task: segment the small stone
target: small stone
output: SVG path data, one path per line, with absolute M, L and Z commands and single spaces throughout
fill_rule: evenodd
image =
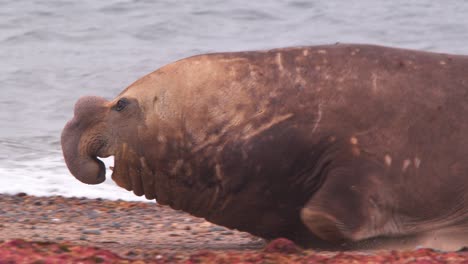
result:
M 21 192 L 15 195 L 18 197 L 22 197 L 27 196 L 27 194 L 23 192 Z
M 169 236 L 174 237 L 181 236 L 179 234 L 175 233 L 170 233 Z
M 39 206 L 43 205 L 42 204 L 42 202 L 41 201 L 38 201 L 34 202 L 34 205 Z
M 220 231 L 225 231 L 226 229 L 222 227 L 216 226 L 214 226 L 210 228 L 209 231 L 215 232 Z
M 80 236 L 79 240 L 87 240 L 87 236 L 83 235 L 81 236 Z
M 99 230 L 83 230 L 82 232 L 83 234 L 100 235 L 101 233 L 101 231 Z
M 212 224 L 208 222 L 204 222 L 199 225 L 201 227 L 208 227 L 212 226 Z
M 183 229 L 187 230 L 191 230 L 191 227 L 189 226 L 185 226 L 185 228 Z
M 138 253 L 132 250 L 128 251 L 125 255 L 129 257 L 134 257 L 138 255 Z
M 265 247 L 264 251 L 268 253 L 281 253 L 290 254 L 299 253 L 300 249 L 291 241 L 287 239 L 283 238 L 279 238 L 272 241 Z
M 121 226 L 121 224 L 116 222 L 112 222 L 114 223 L 111 223 L 111 227 L 118 228 L 122 227 Z
M 224 231 L 226 232 L 221 232 L 221 235 L 232 235 L 235 233 L 231 231 Z

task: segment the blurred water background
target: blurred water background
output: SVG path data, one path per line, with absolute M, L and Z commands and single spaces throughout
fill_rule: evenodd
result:
M 118 187 L 108 178 L 103 185 L 87 186 L 74 179 L 65 167 L 59 143 L 61 129 L 71 116 L 74 102 L 82 95 L 98 95 L 110 99 L 138 78 L 172 61 L 199 53 L 264 49 L 298 45 L 330 44 L 337 42 L 369 43 L 451 53 L 468 54 L 468 1 L 398 0 L 387 1 L 371 0 L 325 0 L 321 1 L 289 0 L 256 1 L 246 0 L 233 1 L 221 0 L 109 0 L 105 1 L 79 0 L 0 0 L 0 193 L 25 192 L 29 194 L 98 197 L 113 199 L 143 200 Z

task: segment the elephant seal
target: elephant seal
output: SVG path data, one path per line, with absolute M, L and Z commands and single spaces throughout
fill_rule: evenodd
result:
M 329 249 L 429 246 L 452 250 L 468 244 L 468 56 L 441 54 L 369 45 L 338 44 L 321 46 L 278 49 L 265 51 L 222 53 L 194 56 L 165 66 L 136 81 L 111 101 L 96 97 L 83 97 L 76 103 L 73 118 L 64 128 L 61 141 L 66 164 L 76 179 L 88 184 L 98 184 L 105 180 L 105 166 L 96 157 L 116 156 L 112 178 L 118 185 L 136 194 L 224 226 L 248 232 L 267 239 L 286 237 L 304 246 Z

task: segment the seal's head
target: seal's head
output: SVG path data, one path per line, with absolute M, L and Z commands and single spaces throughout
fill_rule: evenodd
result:
M 115 155 L 115 168 L 112 177 L 118 185 L 129 190 L 134 190 L 135 194 L 140 195 L 144 193 L 141 184 L 133 181 L 132 172 L 142 172 L 139 149 L 136 144 L 144 126 L 143 121 L 143 113 L 136 98 L 121 96 L 112 101 L 108 101 L 100 97 L 90 96 L 80 98 L 75 106 L 73 118 L 66 125 L 62 132 L 61 141 L 65 161 L 71 173 L 81 182 L 89 184 L 99 184 L 105 180 L 105 165 L 98 157 L 104 158 Z M 147 198 L 154 198 L 151 193 L 147 193 Z M 129 171 L 130 164 L 133 169 Z

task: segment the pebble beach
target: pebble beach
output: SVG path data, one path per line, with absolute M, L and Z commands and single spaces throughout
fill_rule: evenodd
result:
M 176 211 L 159 205 L 154 202 L 138 202 L 114 201 L 99 199 L 53 197 L 36 197 L 21 193 L 16 195 L 6 195 L 0 194 L 0 240 L 6 241 L 16 239 L 47 242 L 71 242 L 78 245 L 100 247 L 114 251 L 123 256 L 142 257 L 150 257 L 159 253 L 179 250 L 183 251 L 201 249 L 233 249 L 237 250 L 262 248 L 264 241 L 245 233 L 239 232 L 215 225 L 180 211 Z
M 456 252 L 440 252 L 429 249 L 419 249 L 411 251 L 341 252 L 323 252 L 301 249 L 290 241 L 281 238 L 268 242 L 246 233 L 218 226 L 180 211 L 161 206 L 153 202 L 131 202 L 119 200 L 115 201 L 100 199 L 76 198 L 65 198 L 60 196 L 40 197 L 20 193 L 15 195 L 0 194 L 0 264 L 11 263 L 185 263 L 373 263 L 468 263 L 468 252 L 464 250 Z

